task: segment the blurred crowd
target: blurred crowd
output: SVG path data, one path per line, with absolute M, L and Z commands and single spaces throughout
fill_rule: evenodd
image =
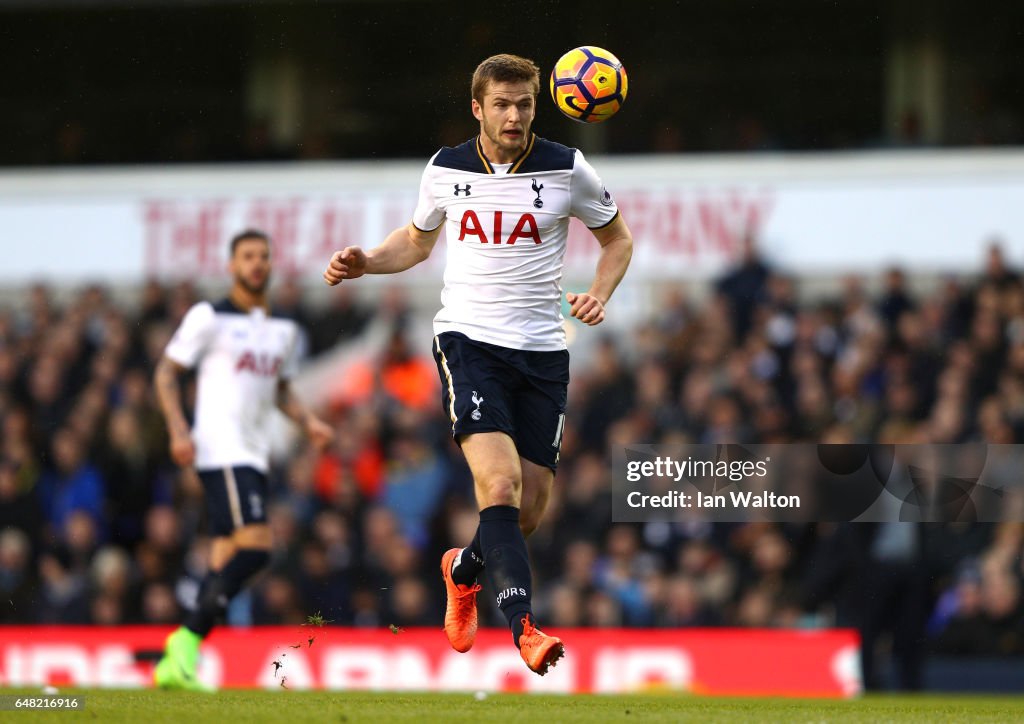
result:
M 833 297 L 802 302 L 797 280 L 774 268 L 748 242 L 743 258 L 697 303 L 681 288 L 669 291 L 657 314 L 632 328 L 631 337 L 605 338 L 574 369 L 556 489 L 546 520 L 530 540 L 538 617 L 550 629 L 574 626 L 645 626 L 858 627 L 864 639 L 869 686 L 874 652 L 891 651 L 905 686 L 919 684 L 920 660 L 928 650 L 955 655 L 1024 655 L 1023 524 L 610 524 L 610 450 L 615 444 L 709 442 L 1021 442 L 1024 437 L 1024 281 L 994 242 L 978 271 L 949 277 L 926 294 L 914 294 L 902 269 L 888 269 L 880 279 L 847 278 Z M 163 422 L 151 391 L 151 373 L 170 335 L 197 294 L 188 283 L 167 287 L 150 281 L 128 307 L 115 304 L 103 287 L 89 287 L 63 307 L 45 286 L 37 286 L 18 304 L 0 310 L 0 623 L 175 623 L 193 602 L 208 550 L 201 491 L 195 473 L 170 464 Z M 275 540 L 272 565 L 228 611 L 233 624 L 298 624 L 317 611 L 338 626 L 440 626 L 444 609 L 437 560 L 447 546 L 468 543 L 478 522 L 469 473 L 448 434 L 430 351 L 410 348 L 401 300 L 371 310 L 346 291 L 327 309 L 307 308 L 295 284 L 283 284 L 276 297 L 305 327 L 311 356 L 355 340 L 375 315 L 388 314 L 392 336 L 372 363 L 353 366 L 323 403 L 339 434 L 334 445 L 320 454 L 298 442 L 275 462 L 268 516 Z M 480 600 L 484 624 L 504 625 L 486 589 Z

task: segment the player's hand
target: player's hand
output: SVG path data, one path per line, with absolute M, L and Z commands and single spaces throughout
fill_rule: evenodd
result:
M 571 306 L 571 316 L 578 319 L 591 327 L 601 323 L 605 319 L 604 304 L 596 297 L 587 293 L 576 294 L 571 292 L 566 294 L 566 299 Z
M 312 444 L 317 451 L 322 450 L 334 441 L 335 437 L 335 430 L 332 426 L 312 415 L 310 415 L 306 422 L 306 432 Z
M 325 281 L 329 286 L 333 286 L 347 279 L 355 279 L 363 275 L 366 271 L 367 261 L 366 253 L 359 247 L 348 247 L 333 254 L 323 274 Z
M 172 434 L 170 438 L 170 455 L 173 462 L 179 466 L 184 467 L 188 467 L 192 466 L 195 460 L 195 445 L 190 435 Z

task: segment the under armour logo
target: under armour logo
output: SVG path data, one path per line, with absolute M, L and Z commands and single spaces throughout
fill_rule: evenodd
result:
M 471 413 L 471 418 L 476 421 L 481 420 L 482 414 L 480 410 L 480 406 L 484 400 L 484 398 L 478 396 L 477 392 L 474 390 L 472 393 L 471 399 L 476 407 Z
M 533 205 L 538 209 L 543 207 L 543 201 L 540 197 L 540 193 L 544 186 L 543 184 L 538 185 L 537 180 L 532 178 L 532 188 L 537 195 L 537 198 L 533 201 Z
M 466 184 L 464 189 L 459 187 L 461 186 L 457 182 L 454 186 L 454 194 L 456 197 L 461 193 L 465 193 L 466 197 L 471 195 L 470 191 L 472 185 Z

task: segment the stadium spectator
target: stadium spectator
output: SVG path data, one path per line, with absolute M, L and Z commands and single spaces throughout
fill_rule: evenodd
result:
M 31 610 L 25 613 L 27 620 L 45 624 L 83 624 L 88 622 L 88 602 L 86 582 L 83 574 L 73 571 L 69 554 L 64 549 L 56 548 L 43 554 L 39 560 L 39 569 L 41 585 L 39 600 L 34 602 Z
M 738 262 L 736 266 L 725 273 L 716 284 L 717 290 L 729 304 L 729 309 L 737 335 L 741 338 L 746 337 L 751 328 L 753 312 L 762 301 L 772 270 L 760 254 L 755 237 L 747 235 L 742 238 Z
M 0 534 L 0 623 L 14 623 L 26 620 L 38 602 L 38 591 L 32 559 L 31 543 L 26 533 L 18 528 L 5 526 Z
M 97 551 L 90 566 L 90 579 L 91 599 L 90 606 L 91 622 L 102 625 L 113 625 L 122 624 L 138 620 L 138 592 L 132 584 L 131 560 L 124 549 L 114 546 L 105 546 Z
M 157 460 L 148 448 L 144 439 L 138 415 L 130 407 L 124 406 L 113 410 L 109 418 L 106 431 L 96 447 L 98 451 L 98 466 L 107 485 L 107 517 L 111 526 L 111 537 L 125 545 L 132 546 L 142 539 L 142 529 L 139 524 L 154 501 L 152 481 L 156 479 L 158 471 Z
M 894 331 L 903 313 L 913 310 L 915 305 L 906 287 L 906 275 L 900 267 L 891 267 L 885 271 L 884 280 L 884 290 L 878 304 L 879 314 L 887 326 L 891 335 Z
M 33 488 L 35 484 L 35 475 L 20 475 L 25 471 L 9 458 L 0 457 L 0 530 L 7 531 L 20 530 L 36 543 L 41 533 L 41 516 L 39 502 Z
M 46 522 L 60 539 L 70 518 L 75 513 L 81 511 L 91 515 L 97 527 L 101 527 L 104 521 L 105 493 L 105 482 L 97 469 L 88 461 L 85 443 L 78 432 L 68 427 L 64 427 L 57 430 L 53 437 L 52 452 L 53 468 L 43 474 L 39 482 L 38 491 L 40 502 Z
M 979 292 L 982 287 L 990 285 L 1001 291 L 1006 288 L 1020 283 L 1020 276 L 1008 265 L 1001 239 L 995 238 L 990 241 L 987 251 L 985 265 L 982 275 L 978 282 Z

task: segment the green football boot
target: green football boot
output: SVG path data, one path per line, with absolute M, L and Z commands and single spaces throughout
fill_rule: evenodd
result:
M 158 688 L 211 692 L 216 689 L 200 682 L 196 674 L 199 652 L 199 646 L 202 640 L 197 634 L 182 626 L 169 635 L 166 642 L 164 655 L 155 668 L 153 676 L 154 682 Z

